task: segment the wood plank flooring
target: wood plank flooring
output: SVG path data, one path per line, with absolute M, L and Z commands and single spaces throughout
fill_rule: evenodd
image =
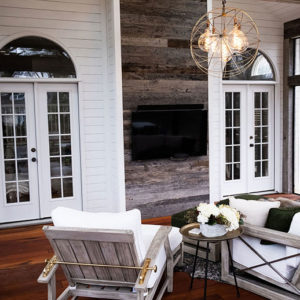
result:
M 42 300 L 47 299 L 47 289 L 46 285 L 40 284 L 36 281 L 44 266 L 44 259 L 52 257 L 52 250 L 42 231 L 42 225 L 31 226 L 0 230 L 0 300 Z M 174 293 L 164 295 L 163 300 L 188 300 L 201 299 L 203 294 L 204 280 L 195 280 L 193 290 L 189 290 L 190 277 L 187 273 L 181 272 L 176 272 L 174 279 Z M 208 283 L 207 300 L 232 300 L 237 299 L 248 300 L 262 300 L 263 298 L 241 289 L 241 298 L 236 298 L 235 289 L 233 286 L 216 282 L 210 280 Z M 60 269 L 57 273 L 57 294 L 59 295 L 67 285 L 63 274 Z M 170 217 L 162 217 L 143 221 L 143 223 L 165 225 L 169 225 L 171 221 Z

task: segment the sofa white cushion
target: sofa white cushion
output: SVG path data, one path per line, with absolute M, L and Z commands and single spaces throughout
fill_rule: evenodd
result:
M 139 263 L 142 263 L 145 257 L 146 249 L 143 241 L 141 225 L 141 214 L 138 209 L 134 209 L 129 211 L 116 213 L 101 213 L 86 212 L 68 208 L 62 207 L 58 207 L 53 210 L 51 214 L 53 222 L 55 226 L 64 227 L 76 227 L 80 228 L 103 229 L 131 230 L 132 230 L 134 234 L 135 242 Z
M 295 214 L 291 223 L 290 228 L 288 233 L 295 235 L 300 236 L 300 212 L 296 214 Z M 297 254 L 300 254 L 300 249 L 294 248 L 295 247 L 286 246 L 286 255 L 289 256 Z M 288 264 L 292 267 L 297 268 L 300 262 L 300 256 L 298 256 L 288 260 Z
M 277 208 L 280 206 L 280 202 L 278 201 L 271 202 L 267 201 L 248 200 L 240 199 L 233 197 L 229 197 L 229 202 L 230 206 L 234 208 L 247 217 L 245 219 L 244 221 L 249 224 L 264 227 L 268 216 L 269 210 L 272 208 Z
M 157 279 L 160 275 L 163 269 L 164 265 L 166 261 L 166 255 L 165 250 L 163 244 L 159 251 L 158 255 L 154 263 L 157 267 L 158 268 L 156 273 L 152 272 L 147 285 L 148 288 L 152 288 L 154 285 Z M 142 225 L 142 236 L 145 247 L 148 249 L 152 241 L 160 226 L 158 225 Z M 170 233 L 169 234 L 169 238 L 171 250 L 173 251 L 181 244 L 182 240 L 182 236 L 179 231 L 179 228 L 173 227 Z
M 234 239 L 232 242 L 232 250 L 233 260 L 238 263 L 246 267 L 250 267 L 258 264 L 265 263 L 249 248 L 239 239 Z M 242 238 L 246 240 L 249 244 L 265 258 L 269 261 L 275 260 L 286 256 L 286 246 L 277 244 L 269 245 L 260 245 L 260 239 L 247 236 L 243 234 Z M 280 273 L 288 279 L 291 279 L 296 269 L 290 267 L 287 262 L 287 260 L 283 261 L 277 262 L 272 264 Z M 276 281 L 282 283 L 286 282 L 274 271 L 268 266 L 262 266 L 253 270 Z

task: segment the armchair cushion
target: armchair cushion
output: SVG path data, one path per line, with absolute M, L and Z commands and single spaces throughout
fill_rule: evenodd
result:
M 299 212 L 294 215 L 294 216 L 291 224 L 288 233 L 295 235 L 300 236 L 300 212 Z M 300 249 L 295 248 L 293 247 L 287 246 L 286 249 L 286 255 L 288 256 L 298 254 L 300 253 Z M 300 262 L 300 256 L 298 256 L 294 258 L 288 260 L 288 264 L 292 267 L 296 268 L 299 266 Z
M 146 253 L 146 249 L 143 241 L 141 225 L 141 214 L 138 209 L 134 209 L 129 211 L 116 213 L 98 213 L 86 212 L 68 208 L 62 207 L 58 207 L 53 210 L 51 214 L 53 222 L 55 226 L 64 227 L 93 228 L 91 229 L 105 229 L 128 230 L 132 230 L 134 234 L 137 253 L 140 265 L 143 261 Z
M 157 279 L 160 275 L 166 261 L 166 255 L 165 250 L 163 245 L 160 250 L 156 259 L 155 264 L 158 268 L 156 273 L 152 272 L 149 280 L 147 286 L 148 288 L 152 288 L 154 285 Z M 142 236 L 145 247 L 148 249 L 152 241 L 160 226 L 158 225 L 142 225 Z M 173 227 L 169 235 L 170 247 L 172 252 L 181 244 L 182 240 L 182 236 L 179 231 L 179 228 Z
M 232 241 L 233 249 L 233 260 L 238 263 L 246 267 L 250 267 L 258 264 L 265 263 L 258 256 L 239 239 L 235 239 Z M 269 261 L 275 260 L 286 256 L 286 246 L 277 244 L 271 245 L 260 245 L 260 239 L 244 235 L 243 234 L 243 238 L 257 251 L 265 258 Z M 288 279 L 291 279 L 296 269 L 290 267 L 288 263 L 289 260 L 284 260 L 272 264 L 278 271 Z M 253 270 L 276 281 L 282 283 L 286 282 L 275 272 L 268 266 L 262 266 Z
M 250 200 L 238 199 L 234 197 L 229 197 L 230 206 L 236 209 L 241 213 L 246 216 L 245 222 L 250 224 L 263 227 L 265 225 L 269 211 L 272 208 L 277 208 L 280 206 L 280 202 L 278 201 L 273 202 L 265 201 Z

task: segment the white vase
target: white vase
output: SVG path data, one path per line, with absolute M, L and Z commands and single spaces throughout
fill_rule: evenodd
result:
M 208 237 L 216 237 L 225 235 L 227 233 L 226 228 L 226 227 L 227 226 L 218 224 L 212 225 L 204 224 L 200 224 L 200 230 L 203 236 Z

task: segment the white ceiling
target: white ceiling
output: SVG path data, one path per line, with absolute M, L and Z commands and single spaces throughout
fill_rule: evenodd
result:
M 263 4 L 266 13 L 270 13 L 277 17 L 283 22 L 285 22 L 300 18 L 300 0 L 270 0 L 263 0 Z

